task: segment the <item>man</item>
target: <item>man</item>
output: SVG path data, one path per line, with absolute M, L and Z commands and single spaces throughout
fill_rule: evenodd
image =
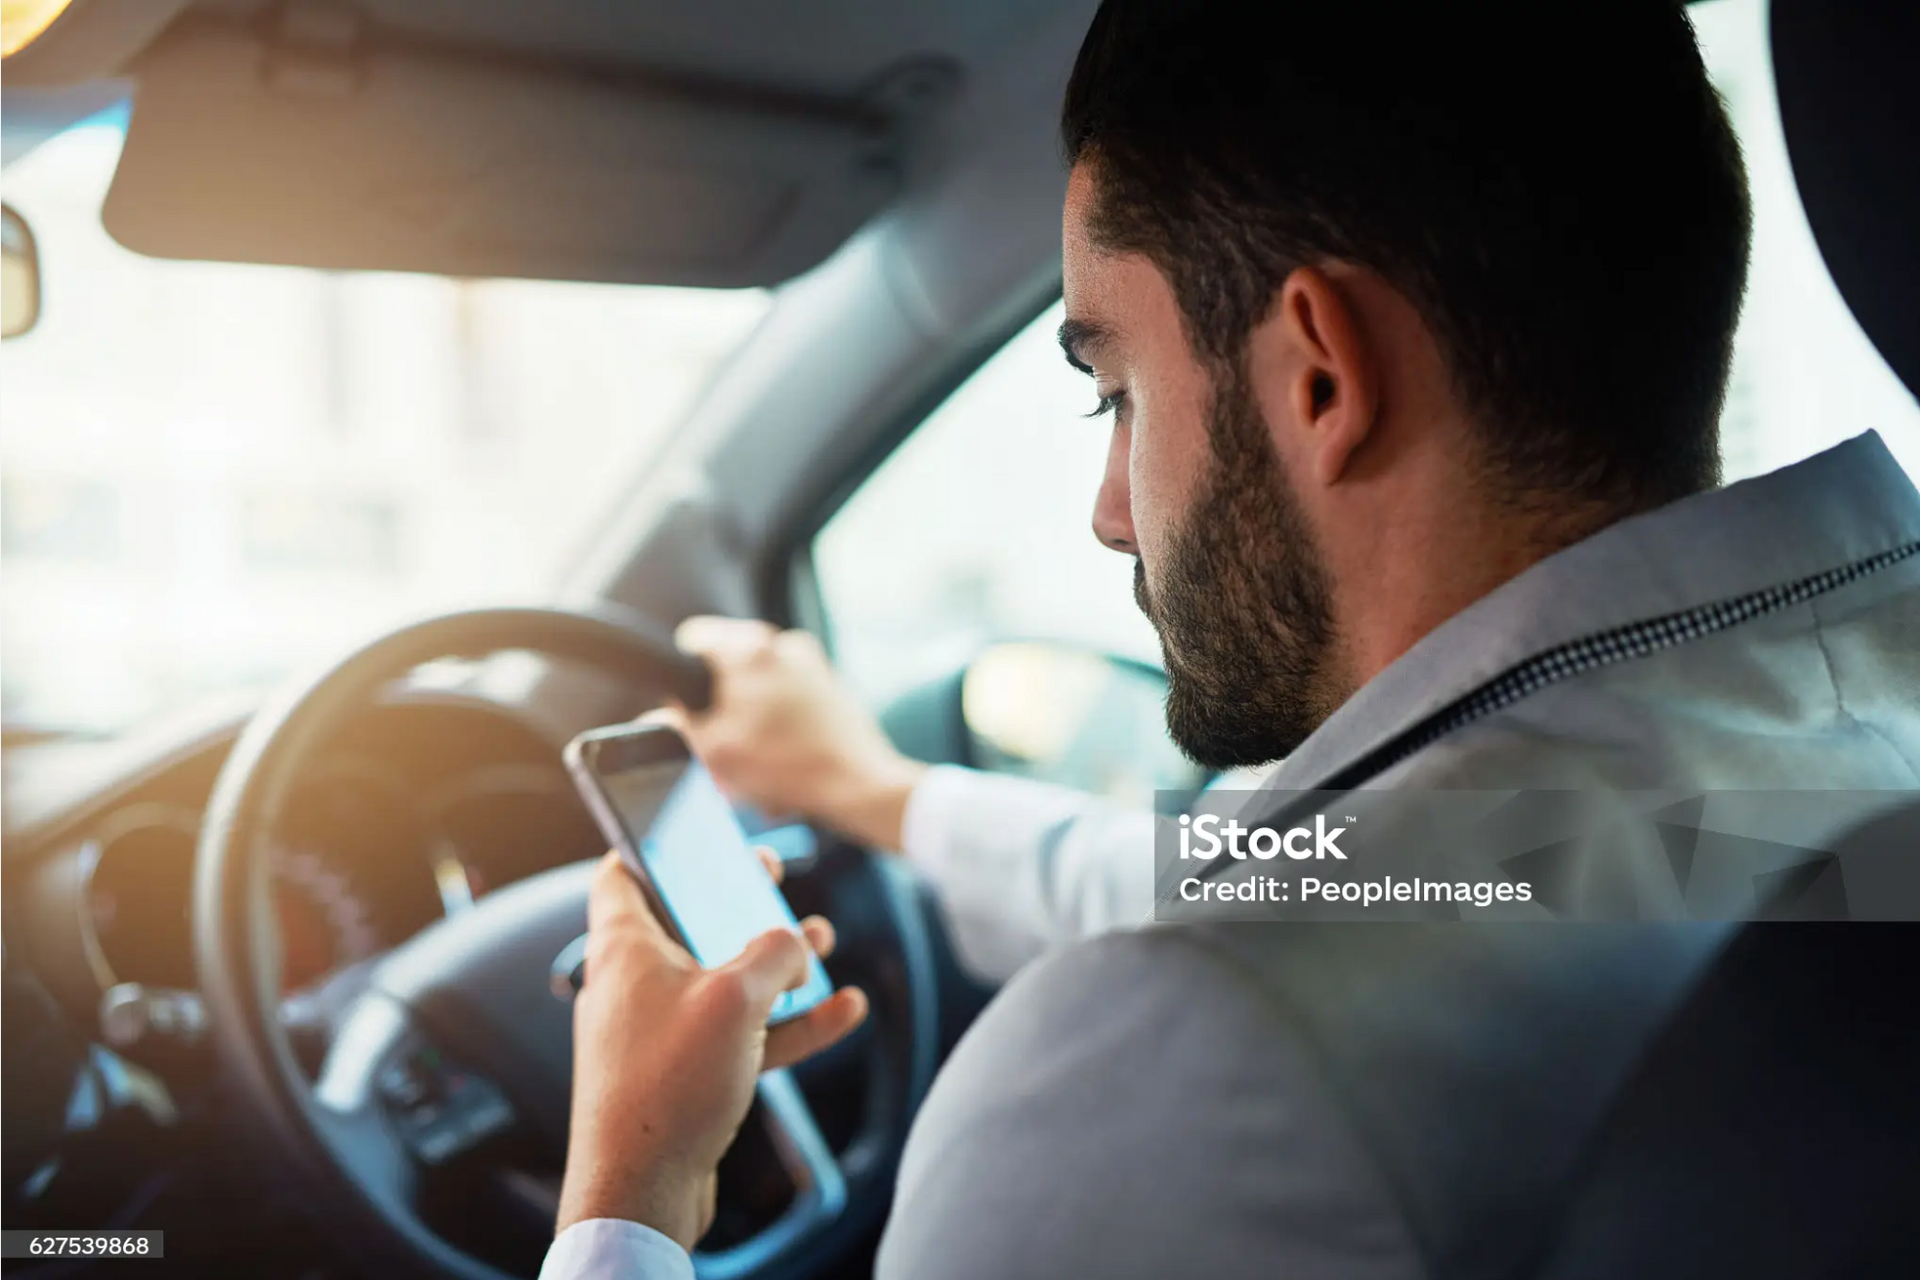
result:
M 1164 642 L 1172 732 L 1195 758 L 1219 766 L 1284 759 L 1275 787 L 1914 788 L 1920 773 L 1920 495 L 1871 436 L 1759 480 L 1715 491 L 1718 418 L 1746 269 L 1750 215 L 1737 149 L 1681 11 L 1662 0 L 1362 7 L 1109 0 L 1083 45 L 1066 98 L 1065 345 L 1115 419 L 1095 533 L 1137 563 L 1137 595 Z M 1680 1092 L 1643 1089 L 1641 1072 L 1689 1039 L 1664 1033 L 1715 972 L 1726 930 L 1514 928 L 1165 927 L 1109 934 L 1023 969 L 957 1047 L 916 1121 L 877 1266 L 881 1276 L 1501 1276 L 1523 1274 L 1841 1274 L 1833 1258 L 1793 1252 L 1816 1239 L 1802 1198 L 1852 1174 L 1852 1160 L 1781 1162 L 1796 1105 L 1722 1133 L 1714 1107 L 1793 1047 L 1792 1027 Z M 746 1104 L 743 1084 L 719 1104 L 679 1067 L 725 1047 L 757 1063 L 755 1040 L 734 1021 L 705 1035 L 692 1003 L 664 1002 L 663 1027 L 609 1028 L 618 995 L 582 1006 L 576 1108 L 641 1116 L 646 1137 L 578 1126 L 552 1274 L 684 1274 L 689 1214 L 648 1217 L 655 1199 L 687 1204 Z M 616 877 L 601 886 L 611 936 L 640 956 L 661 950 Z M 1839 1099 L 1818 1133 L 1865 1134 L 1881 1094 Z M 1844 1054 L 1793 1079 L 1810 1100 L 1860 1063 Z M 1617 1118 L 1656 1153 L 1636 1164 L 1598 1135 Z M 1722 1028 L 1726 1045 L 1766 1025 L 1765 1001 Z M 1865 1184 L 1880 1212 L 1913 1185 L 1902 1181 Z M 1734 1153 L 1699 1176 L 1688 1162 L 1706 1149 Z M 639 984 L 641 965 L 589 980 Z M 658 1270 L 617 1270 L 649 1249 Z

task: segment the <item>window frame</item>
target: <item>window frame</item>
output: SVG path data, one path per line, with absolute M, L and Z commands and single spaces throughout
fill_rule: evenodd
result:
M 795 507 L 803 514 L 787 522 L 768 539 L 768 550 L 755 577 L 764 617 L 778 625 L 801 628 L 816 635 L 830 656 L 835 653 L 832 619 L 821 591 L 814 561 L 814 547 L 821 532 L 863 486 L 959 389 L 1064 296 L 1059 273 L 1053 273 L 1043 287 L 1013 302 L 980 339 L 964 345 L 898 409 L 888 413 L 885 427 L 870 434 L 870 444 L 845 468 Z

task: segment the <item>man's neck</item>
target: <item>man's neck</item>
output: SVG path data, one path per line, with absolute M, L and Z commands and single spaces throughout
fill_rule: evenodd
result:
M 1407 494 L 1358 562 L 1336 573 L 1336 598 L 1349 694 L 1373 678 L 1444 622 L 1539 562 L 1622 518 L 1619 511 L 1577 510 L 1575 503 L 1499 506 L 1471 493 L 1436 491 L 1429 497 Z

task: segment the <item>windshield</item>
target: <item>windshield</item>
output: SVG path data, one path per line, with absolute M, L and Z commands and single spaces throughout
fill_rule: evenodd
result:
M 4 196 L 34 226 L 44 266 L 45 306 L 38 328 L 0 353 L 7 408 L 0 440 L 0 712 L 8 724 L 110 731 L 214 690 L 262 685 L 402 620 L 461 605 L 545 598 L 563 564 L 770 304 L 765 292 L 465 280 L 145 259 L 117 246 L 98 216 L 124 135 L 112 115 L 68 130 L 6 167 Z

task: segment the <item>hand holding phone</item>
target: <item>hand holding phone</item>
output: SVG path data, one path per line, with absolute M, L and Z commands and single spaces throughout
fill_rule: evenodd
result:
M 781 928 L 760 933 L 737 959 L 714 970 L 700 967 L 647 899 L 642 883 L 614 853 L 601 860 L 587 901 L 594 969 L 573 1008 L 574 1081 L 565 1172 L 556 1227 L 597 1218 L 624 1219 L 655 1227 L 689 1250 L 712 1222 L 717 1165 L 739 1132 L 762 1072 L 790 1067 L 840 1040 L 863 1021 L 868 1007 L 858 987 L 845 987 L 807 1013 L 772 1029 L 765 1024 L 776 996 L 804 979 L 808 947 Z M 831 952 L 831 932 L 823 920 L 809 919 L 802 928 L 814 952 Z
M 589 731 L 569 742 L 563 758 L 605 835 L 639 881 L 657 915 L 704 969 L 722 966 L 737 957 L 754 938 L 775 927 L 798 931 L 798 923 L 770 876 L 754 854 L 732 808 L 676 731 L 664 725 L 624 725 Z M 807 977 L 800 987 L 781 993 L 774 1004 L 767 1025 L 777 1025 L 809 1011 L 833 994 L 832 982 L 809 951 Z

